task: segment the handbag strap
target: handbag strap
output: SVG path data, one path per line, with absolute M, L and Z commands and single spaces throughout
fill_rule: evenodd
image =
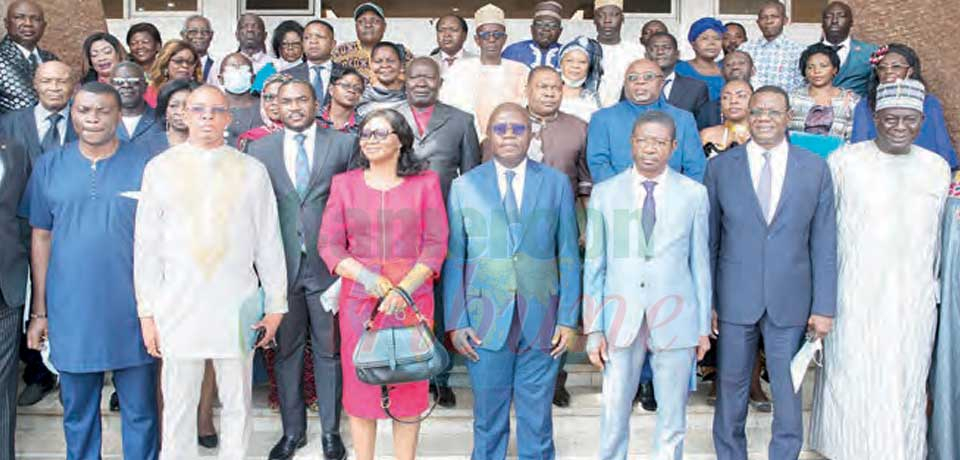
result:
M 438 404 L 439 396 L 439 387 L 438 387 L 430 407 L 426 413 L 412 420 L 402 420 L 393 415 L 390 410 L 391 401 L 389 394 L 389 388 L 385 385 L 381 385 L 381 407 L 390 418 L 399 423 L 406 424 L 418 424 L 427 419 L 432 413 Z M 434 382 L 430 381 L 429 385 L 435 386 Z
M 394 286 L 391 291 L 396 292 L 403 298 L 408 307 L 412 309 L 416 316 L 419 322 L 428 325 L 427 321 L 408 292 L 404 289 L 398 286 Z M 378 299 L 377 305 L 373 308 L 369 320 L 364 323 L 364 327 L 367 331 L 371 329 L 376 318 L 381 313 L 379 308 L 387 297 L 382 297 Z

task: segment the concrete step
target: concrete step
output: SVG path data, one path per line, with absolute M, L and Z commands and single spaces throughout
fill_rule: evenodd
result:
M 569 408 L 554 408 L 554 436 L 558 458 L 566 459 L 595 458 L 599 436 L 600 392 L 600 375 L 588 365 L 574 364 L 567 366 L 572 402 Z M 458 379 L 465 378 L 465 369 L 456 367 L 451 378 L 458 400 L 458 407 L 450 409 L 437 408 L 431 417 L 422 424 L 418 458 L 433 459 L 468 459 L 472 440 L 472 395 L 468 387 L 456 387 Z M 36 405 L 19 411 L 16 445 L 18 459 L 62 460 L 66 457 L 62 429 L 62 409 L 55 392 Z M 687 413 L 688 432 L 685 444 L 685 459 L 714 459 L 711 429 L 714 409 L 706 402 L 709 384 L 703 384 L 691 397 Z M 254 405 L 254 433 L 248 458 L 263 459 L 281 434 L 280 415 L 268 406 L 266 385 L 255 388 Z M 655 414 L 635 408 L 631 421 L 630 459 L 646 459 L 651 449 L 656 420 Z M 751 460 L 766 458 L 766 446 L 770 438 L 771 414 L 755 412 L 751 408 L 746 427 Z M 109 412 L 107 403 L 112 390 L 108 385 L 103 392 L 103 458 L 112 459 L 122 458 L 119 414 Z M 308 444 L 295 458 L 299 460 L 321 460 L 319 421 L 311 413 Z M 378 427 L 377 458 L 392 458 L 391 423 L 380 423 Z M 805 417 L 809 416 L 812 377 L 808 375 L 804 399 Z M 345 442 L 350 446 L 349 425 L 346 419 L 343 424 Z M 516 439 L 512 436 L 509 455 L 516 456 Z M 822 458 L 811 452 L 804 452 L 802 459 L 818 459 Z M 201 457 L 214 457 L 215 451 L 201 450 Z

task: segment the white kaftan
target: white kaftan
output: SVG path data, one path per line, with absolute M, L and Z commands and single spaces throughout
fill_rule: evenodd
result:
M 601 107 L 609 107 L 616 104 L 620 101 L 626 71 L 632 62 L 645 57 L 645 49 L 638 43 L 622 41 L 615 45 L 601 44 L 603 54 L 602 63 L 603 75 L 598 90 Z
M 871 140 L 842 148 L 829 157 L 836 193 L 838 227 L 838 306 L 833 329 L 824 342 L 824 366 L 816 378 L 811 435 L 812 447 L 831 460 L 924 460 L 926 453 L 926 385 L 934 339 L 938 288 L 937 267 L 940 248 L 940 220 L 951 179 L 949 166 L 941 157 L 915 145 L 908 155 L 892 155 L 881 152 Z
M 526 82 L 529 70 L 525 65 L 506 59 L 501 60 L 501 65 L 483 65 L 478 57 L 460 59 L 444 73 L 442 85 L 438 97 L 440 101 L 474 115 L 478 135 L 481 140 L 485 139 L 487 123 L 494 109 L 502 103 L 511 102 L 524 105 Z

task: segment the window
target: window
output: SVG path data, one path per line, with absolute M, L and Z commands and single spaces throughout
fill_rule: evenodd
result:
M 491 1 L 489 0 L 381 0 L 377 2 L 384 10 L 388 19 L 398 17 L 418 17 L 435 18 L 447 14 L 457 14 L 471 20 L 475 11 Z M 674 0 L 624 0 L 624 10 L 628 13 L 670 14 Z M 504 10 L 508 18 L 531 18 L 536 0 L 500 0 L 493 3 Z M 337 17 L 351 18 L 355 7 L 360 3 L 355 0 L 324 0 L 321 5 L 325 9 L 331 9 Z M 578 10 L 583 10 L 586 17 L 592 17 L 593 0 L 557 0 L 564 5 L 563 16 L 568 19 Z M 263 0 L 270 4 L 270 0 Z
M 826 6 L 827 0 L 788 0 L 786 3 L 789 7 L 791 22 L 812 23 L 819 23 L 822 9 Z M 719 0 L 719 11 L 721 15 L 748 15 L 755 16 L 760 6 L 766 0 Z
M 173 12 L 199 12 L 199 0 L 132 0 L 133 7 L 131 12 L 140 13 Z
M 253 11 L 264 14 L 271 15 L 314 15 L 314 0 L 241 0 L 241 12 Z M 327 1 L 323 1 L 325 7 Z

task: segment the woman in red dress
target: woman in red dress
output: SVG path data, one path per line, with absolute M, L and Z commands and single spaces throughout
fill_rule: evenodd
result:
M 406 305 L 395 289 L 402 289 L 411 294 L 421 312 L 432 322 L 434 307 L 433 297 L 434 281 L 439 274 L 447 251 L 448 224 L 437 173 L 425 170 L 426 164 L 414 158 L 412 148 L 413 136 L 410 127 L 399 113 L 389 109 L 372 112 L 360 125 L 360 168 L 334 176 L 330 196 L 323 217 L 318 244 L 319 253 L 330 270 L 342 277 L 339 317 L 343 376 L 343 406 L 350 419 L 350 431 L 358 460 L 373 460 L 378 419 L 388 418 L 380 405 L 380 388 L 358 381 L 352 359 L 354 349 L 379 299 L 383 298 L 374 327 L 387 327 L 416 322 L 414 314 L 397 314 L 406 311 Z M 428 408 L 428 382 L 423 381 L 390 386 L 391 413 L 402 420 L 413 420 Z M 415 459 L 419 424 L 393 422 L 393 451 L 396 458 L 406 460 Z

